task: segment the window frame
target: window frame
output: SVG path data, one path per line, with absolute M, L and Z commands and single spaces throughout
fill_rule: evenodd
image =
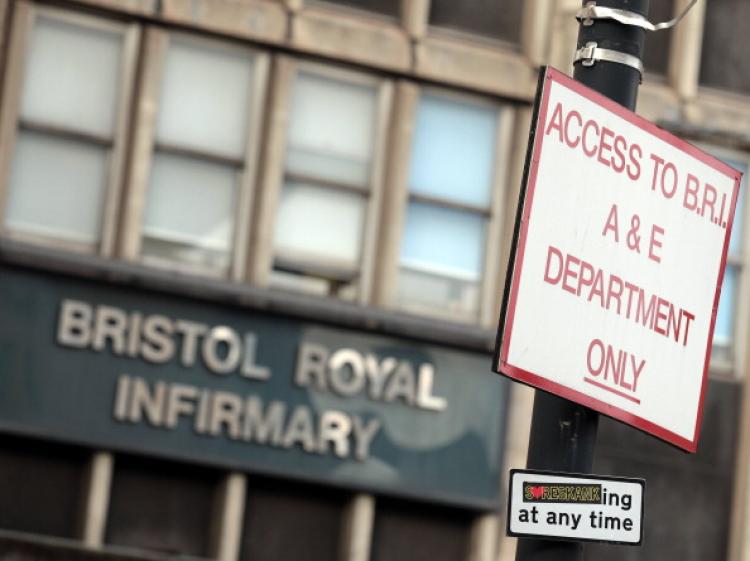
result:
M 361 304 L 370 303 L 375 265 L 376 238 L 383 195 L 386 139 L 391 107 L 393 84 L 390 80 L 378 74 L 369 74 L 332 65 L 300 60 L 286 55 L 276 55 L 274 63 L 272 106 L 269 111 L 269 128 L 263 161 L 266 165 L 261 200 L 257 210 L 258 217 L 256 233 L 253 245 L 253 258 L 248 275 L 251 282 L 262 287 L 272 287 L 272 273 L 277 262 L 289 265 L 291 260 L 303 279 L 316 278 L 330 282 L 332 286 L 355 278 L 359 278 L 356 301 Z M 355 192 L 366 197 L 366 201 L 359 266 L 349 270 L 332 261 L 327 263 L 317 257 L 308 262 L 277 256 L 274 249 L 274 231 L 281 193 L 288 175 L 286 169 L 287 138 L 292 116 L 293 89 L 298 73 L 306 73 L 325 79 L 342 81 L 373 88 L 376 96 L 370 173 L 366 189 L 315 178 L 311 183 L 326 189 L 340 189 L 346 192 Z M 304 291 L 300 280 L 300 293 Z
M 62 250 L 98 254 L 105 257 L 112 257 L 115 251 L 118 211 L 127 145 L 129 112 L 132 101 L 140 36 L 139 25 L 53 7 L 31 5 L 25 2 L 17 2 L 11 18 L 11 28 L 8 39 L 7 60 L 0 112 L 0 140 L 5 149 L 0 152 L 0 236 L 16 240 L 49 246 Z M 74 130 L 70 128 L 38 122 L 23 121 L 20 116 L 20 108 L 25 71 L 28 60 L 28 46 L 36 19 L 41 16 L 85 28 L 122 34 L 122 51 L 120 59 L 120 86 L 117 91 L 115 118 L 111 138 Z M 99 242 L 95 245 L 60 239 L 52 236 L 14 231 L 6 227 L 4 220 L 10 186 L 10 174 L 17 137 L 20 130 L 37 132 L 56 139 L 83 140 L 88 143 L 106 147 L 109 151 L 106 158 L 107 178 L 104 188 Z
M 546 21 L 551 15 L 551 8 L 545 2 L 533 1 L 522 1 L 520 6 L 519 31 L 518 41 L 514 41 L 495 36 L 483 35 L 475 31 L 438 25 L 431 23 L 432 0 L 426 0 L 428 5 L 424 13 L 427 32 L 428 36 L 488 47 L 494 50 L 500 50 L 519 55 L 529 55 L 534 52 L 533 61 L 537 62 L 539 46 L 533 43 L 543 36 L 546 29 Z
M 173 272 L 228 279 L 235 282 L 243 281 L 245 274 L 249 233 L 256 193 L 260 149 L 269 66 L 269 54 L 265 51 L 226 39 L 213 39 L 197 33 L 170 30 L 148 25 L 144 32 L 145 53 L 141 71 L 137 106 L 134 110 L 134 130 L 126 190 L 127 202 L 124 208 L 120 243 L 118 254 L 125 260 Z M 143 235 L 142 224 L 148 198 L 154 154 L 158 151 L 166 154 L 181 156 L 234 167 L 236 172 L 237 202 L 234 217 L 229 267 L 226 273 L 204 266 L 141 255 Z M 217 48 L 230 53 L 238 53 L 245 57 L 252 57 L 252 77 L 247 101 L 248 111 L 243 157 L 235 159 L 206 151 L 181 147 L 157 142 L 156 133 L 166 59 L 170 41 L 176 38 L 180 41 Z
M 389 14 L 382 12 L 361 8 L 332 0 L 303 0 L 306 7 L 315 7 L 328 10 L 341 10 L 341 13 L 352 17 L 361 18 L 369 18 L 382 23 L 395 23 L 400 24 L 401 17 L 404 2 L 414 1 L 412 0 L 398 0 L 398 6 L 394 14 Z
M 397 112 L 394 116 L 394 129 L 390 144 L 389 201 L 381 223 L 388 224 L 389 235 L 384 237 L 379 266 L 378 284 L 383 286 L 378 295 L 378 305 L 390 309 L 434 319 L 450 320 L 465 324 L 477 324 L 482 327 L 491 327 L 496 323 L 499 301 L 496 294 L 502 290 L 502 271 L 504 267 L 500 261 L 504 229 L 506 200 L 510 177 L 510 158 L 513 150 L 515 111 L 512 105 L 491 97 L 483 97 L 434 86 L 421 86 L 403 80 L 399 85 L 397 104 Z M 413 201 L 434 204 L 434 198 L 411 193 L 409 185 L 412 143 L 421 93 L 433 95 L 463 103 L 487 107 L 497 111 L 497 115 L 490 201 L 487 208 L 478 209 L 468 205 L 441 200 L 437 203 L 442 207 L 482 213 L 486 220 L 486 225 L 480 282 L 478 310 L 474 320 L 456 320 L 452 314 L 444 310 L 428 310 L 418 307 L 401 306 L 397 302 L 398 280 L 400 265 L 400 251 L 409 203 Z
M 702 7 L 703 2 L 698 2 L 698 5 L 693 7 L 694 12 L 696 7 L 700 9 L 700 20 L 699 29 L 696 33 L 698 39 L 699 39 L 697 48 L 693 54 L 694 58 L 695 72 L 693 78 L 695 85 L 695 91 L 696 95 L 701 97 L 706 94 L 715 97 L 727 97 L 746 104 L 750 99 L 750 88 L 746 91 L 739 91 L 714 85 L 706 84 L 701 81 L 701 72 L 703 68 L 703 57 L 702 57 L 705 39 L 705 33 L 707 21 L 707 17 L 706 13 L 707 7 Z M 675 2 L 676 8 L 679 2 Z
M 101 542 L 98 547 L 104 551 L 115 552 L 119 551 L 131 555 L 154 558 L 175 557 L 190 559 L 194 561 L 216 559 L 218 551 L 221 547 L 221 531 L 224 525 L 227 488 L 232 472 L 207 464 L 180 461 L 175 459 L 166 459 L 156 456 L 122 452 L 114 455 L 109 474 L 109 485 L 106 508 L 106 514 L 100 528 Z M 126 482 L 125 486 L 132 486 L 135 481 L 139 492 L 143 492 L 145 486 L 152 485 L 159 479 L 166 480 L 171 492 L 180 487 L 184 490 L 186 484 L 193 490 L 201 486 L 209 488 L 206 512 L 210 522 L 203 527 L 202 537 L 204 552 L 199 554 L 168 550 L 150 545 L 113 543 L 114 528 L 123 520 L 117 520 L 113 515 L 116 508 L 124 505 L 129 508 L 132 500 L 118 504 L 123 484 L 123 475 Z M 182 473 L 186 471 L 193 478 L 188 479 Z M 142 539 L 143 535 L 140 531 L 137 536 L 138 540 Z
M 744 208 L 736 209 L 735 216 L 740 212 L 742 217 L 742 231 L 738 232 L 740 245 L 739 252 L 733 254 L 728 249 L 725 269 L 731 266 L 736 268 L 738 277 L 735 289 L 735 308 L 732 315 L 732 335 L 728 345 L 716 345 L 711 341 L 711 357 L 709 371 L 713 378 L 740 379 L 744 370 L 744 356 L 747 348 L 745 342 L 750 334 L 750 322 L 746 319 L 750 313 L 750 245 L 748 241 L 750 213 L 750 204 L 745 193 Z M 717 158 L 724 158 L 746 163 L 749 175 L 743 179 L 746 186 L 750 185 L 750 152 L 729 148 L 719 145 L 700 142 L 699 147 Z

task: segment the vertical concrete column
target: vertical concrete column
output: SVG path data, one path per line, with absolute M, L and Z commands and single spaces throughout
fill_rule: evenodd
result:
M 668 72 L 669 81 L 676 92 L 681 101 L 688 103 L 697 96 L 702 46 L 702 41 L 705 11 L 707 2 L 697 2 L 685 17 L 672 31 L 670 62 Z M 676 0 L 675 5 L 675 13 L 679 14 L 686 8 L 691 0 Z
M 375 512 L 375 499 L 372 495 L 364 494 L 358 494 L 352 497 L 345 511 L 339 554 L 339 561 L 369 561 Z
M 291 93 L 296 72 L 296 59 L 282 55 L 274 55 L 270 77 L 270 89 L 265 119 L 265 139 L 260 154 L 260 175 L 257 194 L 257 202 L 254 206 L 254 234 L 251 240 L 247 276 L 250 283 L 260 287 L 270 286 L 274 257 L 273 253 L 274 229 L 280 195 L 283 183 L 286 134 L 290 118 Z
M 550 45 L 550 29 L 554 14 L 554 3 L 550 0 L 536 0 L 532 2 L 524 2 L 521 33 L 522 52 L 533 66 L 540 66 L 548 60 Z
M 511 385 L 507 426 L 506 431 L 506 440 L 504 444 L 505 459 L 501 477 L 502 498 L 507 499 L 508 493 L 508 474 L 510 469 L 517 468 L 524 468 L 526 464 L 531 420 L 532 416 L 535 391 L 529 387 L 515 383 Z M 505 532 L 498 532 L 499 548 L 497 561 L 505 561 L 514 559 L 517 543 L 517 539 L 505 535 Z M 503 511 L 499 518 L 499 527 L 505 527 L 505 512 Z
M 34 11 L 31 4 L 23 0 L 16 0 L 12 7 L 4 6 L 3 18 L 11 19 L 3 28 L 3 34 L 8 33 L 3 39 L 2 46 L 4 50 L 3 73 L 0 83 L 0 146 L 4 147 L 0 151 L 0 216 L 4 216 L 8 191 L 7 184 L 10 173 L 13 150 L 6 148 L 14 146 L 16 138 L 18 113 L 20 105 L 24 60 L 34 15 Z M 0 223 L 0 231 L 2 231 L 2 223 Z
M 131 154 L 125 174 L 127 179 L 121 212 L 119 239 L 119 245 L 116 256 L 127 261 L 135 262 L 139 259 L 141 248 L 141 230 L 146 204 L 154 144 L 158 106 L 161 89 L 161 80 L 164 70 L 164 63 L 170 35 L 164 30 L 149 26 L 145 32 L 143 40 L 143 56 L 133 113 L 134 123 L 130 149 Z
M 414 41 L 418 41 L 426 35 L 430 6 L 430 0 L 402 0 L 402 5 L 401 14 L 402 24 L 410 38 Z
M 470 541 L 469 561 L 494 561 L 498 550 L 499 536 L 499 516 L 494 513 L 478 516 L 472 526 Z
M 304 5 L 304 0 L 283 0 L 284 3 L 289 11 L 293 13 L 297 12 L 303 9 Z
M 546 59 L 549 64 L 568 74 L 572 74 L 572 61 L 576 46 L 576 39 L 578 31 L 578 24 L 574 16 L 581 7 L 581 0 L 556 0 L 553 4 L 553 8 L 549 14 L 551 22 L 547 29 L 549 45 Z
M 391 309 L 395 307 L 397 286 L 398 264 L 402 230 L 408 204 L 408 185 L 409 163 L 415 118 L 419 96 L 419 89 L 416 84 L 402 80 L 396 83 L 390 130 L 386 151 L 387 167 L 383 202 L 381 208 L 380 224 L 388 226 L 382 228 L 379 234 L 379 241 L 374 278 L 372 298 L 374 304 L 379 307 Z
M 213 534 L 212 555 L 218 561 L 236 561 L 239 557 L 243 529 L 247 481 L 246 476 L 241 473 L 233 472 L 227 474 L 219 489 L 216 504 L 216 521 Z
M 95 452 L 89 462 L 86 484 L 86 491 L 83 516 L 82 538 L 85 545 L 91 548 L 99 548 L 103 545 L 105 536 L 114 463 L 113 454 L 106 452 Z
M 747 381 L 747 373 L 745 372 L 744 381 L 742 385 L 742 400 L 738 422 L 740 427 L 738 437 L 735 465 L 733 497 L 731 508 L 728 551 L 727 557 L 728 561 L 745 561 L 750 560 L 750 536 L 748 532 L 750 525 L 748 514 L 750 510 L 750 493 L 748 489 L 748 477 L 750 470 L 750 392 Z

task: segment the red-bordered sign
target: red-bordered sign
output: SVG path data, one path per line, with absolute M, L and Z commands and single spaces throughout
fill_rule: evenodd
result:
M 502 374 L 604 413 L 694 453 L 697 447 L 716 316 L 741 173 L 554 69 L 544 68 L 540 77 L 495 356 L 495 369 Z

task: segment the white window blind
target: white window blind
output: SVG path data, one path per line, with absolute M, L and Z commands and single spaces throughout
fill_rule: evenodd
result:
M 341 280 L 330 278 L 332 268 L 337 268 L 355 277 L 362 257 L 363 233 L 366 219 L 374 145 L 377 92 L 375 87 L 300 70 L 295 80 L 291 106 L 291 118 L 287 136 L 284 184 L 280 198 L 274 238 L 274 247 L 277 263 L 283 261 L 285 267 L 294 269 L 298 264 L 303 275 L 319 276 L 335 283 Z M 326 273 L 315 273 L 324 269 Z
M 250 111 L 254 64 L 252 55 L 211 43 L 172 37 L 165 57 L 150 179 L 142 230 L 142 254 L 146 260 L 183 263 L 213 274 L 226 275 L 230 267 L 237 208 L 240 175 L 244 166 Z
M 446 315 L 454 319 L 471 320 L 477 318 L 486 242 L 486 232 L 492 196 L 498 114 L 497 109 L 483 105 L 468 103 L 443 96 L 423 94 L 419 102 L 412 145 L 409 181 L 410 200 L 405 221 L 401 246 L 397 299 L 400 306 L 411 311 Z
M 67 242 L 90 251 L 97 247 L 102 237 L 104 206 L 109 182 L 116 124 L 124 70 L 122 66 L 125 29 L 96 18 L 66 18 L 39 12 L 35 16 L 28 40 L 18 116 L 18 126 L 8 187 L 5 225 L 11 232 L 49 239 L 50 243 Z

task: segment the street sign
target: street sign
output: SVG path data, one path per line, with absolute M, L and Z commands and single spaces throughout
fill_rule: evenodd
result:
M 508 535 L 519 537 L 535 537 L 616 543 L 630 545 L 640 545 L 642 541 L 645 480 L 526 470 L 511 470 L 508 507 L 507 528 Z
M 541 74 L 495 357 L 495 371 L 604 413 L 694 453 L 697 447 L 715 318 L 741 173 L 554 69 L 546 68 Z

